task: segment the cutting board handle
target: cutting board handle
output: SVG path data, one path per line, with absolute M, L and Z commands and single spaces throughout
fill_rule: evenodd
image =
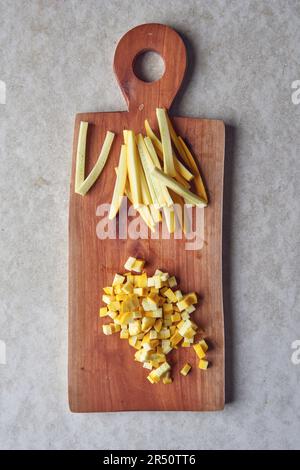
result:
M 183 80 L 187 63 L 187 56 L 185 46 L 180 36 L 172 28 L 161 24 L 150 23 L 148 24 L 140 25 L 128 31 L 120 40 L 116 48 L 114 59 L 114 71 L 121 89 L 126 101 L 129 111 L 147 111 L 148 108 L 162 107 L 169 108 L 171 105 L 179 89 Z M 134 63 L 137 57 L 142 53 L 148 51 L 155 51 L 164 59 L 165 69 L 163 76 L 158 80 L 151 82 L 144 82 L 137 77 L 134 72 Z

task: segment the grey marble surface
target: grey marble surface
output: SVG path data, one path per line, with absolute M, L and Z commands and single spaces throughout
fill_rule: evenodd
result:
M 0 1 L 0 79 L 6 83 L 6 104 L 0 104 L 1 208 L 0 265 L 0 340 L 7 344 L 6 365 L 0 365 L 0 447 L 13 449 L 98 448 L 241 449 L 300 448 L 300 366 L 291 362 L 291 343 L 300 337 L 299 302 L 299 197 L 300 106 L 291 102 L 291 83 L 300 78 L 300 4 L 297 0 L 267 1 L 195 1 L 191 0 L 137 1 Z M 116 41 L 131 27 L 144 22 L 161 22 L 173 26 L 182 34 L 188 45 L 191 64 L 185 90 L 175 104 L 175 111 L 182 115 L 223 119 L 227 126 L 226 177 L 224 217 L 224 278 L 227 348 L 227 405 L 222 413 L 137 413 L 77 415 L 69 413 L 67 400 L 67 225 L 70 164 L 74 116 L 79 111 L 103 111 L 126 109 L 113 75 L 112 62 Z

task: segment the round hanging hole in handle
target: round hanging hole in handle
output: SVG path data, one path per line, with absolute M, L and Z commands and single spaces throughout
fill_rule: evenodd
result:
M 155 107 L 170 107 L 182 83 L 186 69 L 187 59 L 185 46 L 181 38 L 177 32 L 171 28 L 165 25 L 153 23 L 138 26 L 127 32 L 120 40 L 115 51 L 114 62 L 114 71 L 120 87 L 128 106 L 129 111 L 139 110 L 139 108 L 143 103 L 145 110 Z M 161 78 L 154 81 L 146 82 L 142 79 L 138 78 L 133 69 L 135 61 L 141 53 L 146 51 L 153 51 L 157 53 L 162 57 L 165 66 L 165 70 Z
M 161 55 L 157 52 L 153 50 L 144 50 L 139 53 L 134 59 L 133 64 L 133 71 L 137 78 L 143 82 L 148 83 L 156 82 L 162 78 L 165 72 L 165 63 Z

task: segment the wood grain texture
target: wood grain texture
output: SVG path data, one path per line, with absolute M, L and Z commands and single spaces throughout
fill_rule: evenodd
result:
M 76 116 L 70 196 L 69 231 L 69 402 L 71 411 L 80 412 L 148 410 L 189 410 L 193 411 L 218 410 L 224 408 L 224 335 L 222 289 L 222 212 L 224 145 L 224 125 L 222 121 L 177 117 L 172 119 L 178 133 L 185 138 L 199 162 L 208 189 L 209 205 L 204 211 L 205 224 L 203 249 L 196 251 L 185 250 L 186 240 L 152 240 L 110 239 L 100 240 L 95 233 L 99 219 L 95 211 L 101 203 L 110 203 L 115 179 L 114 169 L 118 161 L 123 129 L 130 128 L 138 132 L 144 132 L 144 119 L 149 118 L 151 126 L 157 131 L 155 108 L 159 106 L 169 108 L 181 84 L 186 66 L 186 52 L 183 42 L 175 31 L 164 25 L 148 24 L 133 29 L 122 38 L 116 49 L 114 67 L 117 78 L 128 105 L 129 112 L 80 114 Z M 135 350 L 129 346 L 127 340 L 120 340 L 118 334 L 108 337 L 102 334 L 101 323 L 98 313 L 101 302 L 102 286 L 111 285 L 114 273 L 123 271 L 123 264 L 131 254 L 147 260 L 146 271 L 150 274 L 158 267 L 177 276 L 180 282 L 180 288 L 186 292 L 194 290 L 200 295 L 201 301 L 194 315 L 195 321 L 205 330 L 210 349 L 207 357 L 211 365 L 207 371 L 200 371 L 197 367 L 197 361 L 193 348 L 180 348 L 167 356 L 172 368 L 173 384 L 165 386 L 161 384 L 152 385 L 146 380 L 147 372 L 141 365 L 133 360 Z M 87 149 L 87 173 L 97 160 L 107 129 L 115 132 L 116 136 L 109 159 L 100 178 L 84 198 L 74 193 L 75 163 L 79 125 L 82 120 L 89 122 Z M 166 69 L 164 76 L 157 82 L 145 83 L 135 78 L 132 68 L 133 61 L 139 52 L 150 49 L 159 52 L 165 61 Z M 194 366 L 188 377 L 180 376 L 179 370 L 187 360 Z

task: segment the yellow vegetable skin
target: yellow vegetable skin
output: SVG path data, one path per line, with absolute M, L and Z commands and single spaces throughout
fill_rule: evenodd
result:
M 197 355 L 200 359 L 203 359 L 206 355 L 206 351 L 204 351 L 204 350 L 200 344 L 199 343 L 194 345 L 193 346 L 193 347 Z
M 155 225 L 148 207 L 143 205 L 138 206 L 136 209 L 146 224 L 150 229 L 153 232 L 155 232 Z M 125 189 L 125 194 L 131 203 L 133 204 L 133 198 L 129 187 L 128 180 L 127 178 Z M 115 168 L 117 174 L 118 170 L 119 169 Z
M 122 144 L 116 180 L 112 201 L 109 214 L 109 219 L 111 220 L 115 217 L 119 210 L 122 200 L 123 195 L 125 190 L 127 175 L 127 159 L 126 146 Z
M 153 183 L 155 186 L 158 199 L 162 208 L 166 205 L 170 208 L 173 204 L 173 201 L 171 197 L 167 188 L 154 178 Z M 150 157 L 152 162 L 152 166 L 149 161 L 149 168 L 152 172 L 152 168 L 156 167 L 160 170 L 162 168 L 156 153 L 155 149 L 151 140 L 149 137 L 145 137 L 144 140 L 146 146 Z
M 183 186 L 177 181 L 172 178 L 157 168 L 154 168 L 152 171 L 153 176 L 166 186 L 171 189 L 179 195 L 183 197 L 186 201 L 199 207 L 206 207 L 207 205 L 206 201 L 199 196 L 194 194 Z
M 189 363 L 186 363 L 182 368 L 180 372 L 183 376 L 187 376 L 187 375 L 190 371 L 192 367 Z
M 88 122 L 81 121 L 79 129 L 76 160 L 75 183 L 75 192 L 77 193 L 79 188 L 84 181 L 85 173 L 85 167 L 86 145 L 88 125 Z
M 156 114 L 160 132 L 162 145 L 164 164 L 164 172 L 170 176 L 175 176 L 176 172 L 175 167 L 173 156 L 171 141 L 165 110 L 161 108 L 156 108 Z
M 199 362 L 198 367 L 203 370 L 206 370 L 207 369 L 209 364 L 207 360 L 205 360 L 201 359 Z
M 75 186 L 75 192 L 83 196 L 85 195 L 96 181 L 100 175 L 104 167 L 108 157 L 114 137 L 114 133 L 108 131 L 105 138 L 100 154 L 96 163 L 90 173 L 85 180 L 81 179 L 84 177 L 85 157 L 85 150 L 86 144 L 84 143 L 86 140 L 87 126 L 84 125 L 88 123 L 83 123 L 83 126 L 80 126 L 80 131 L 78 132 L 83 135 L 79 135 L 78 144 L 76 167 Z
M 129 181 L 130 185 L 130 189 L 132 196 L 134 207 L 136 208 L 143 203 L 142 196 L 140 180 L 139 171 L 137 151 L 134 132 L 128 129 L 127 134 L 127 165 Z
M 190 186 L 187 181 L 193 180 L 194 175 L 190 172 L 184 166 L 177 158 L 173 153 L 173 159 L 175 167 L 175 173 L 174 177 L 182 184 L 189 189 Z M 163 160 L 163 149 L 162 144 L 151 128 L 147 119 L 145 125 L 147 136 L 153 143 L 157 152 L 157 153 L 161 160 Z
M 179 141 L 182 146 L 184 153 L 186 157 L 189 162 L 190 167 L 194 173 L 194 182 L 198 195 L 208 203 L 208 199 L 204 184 L 199 170 L 197 165 L 192 155 L 187 146 L 181 137 L 178 137 Z

